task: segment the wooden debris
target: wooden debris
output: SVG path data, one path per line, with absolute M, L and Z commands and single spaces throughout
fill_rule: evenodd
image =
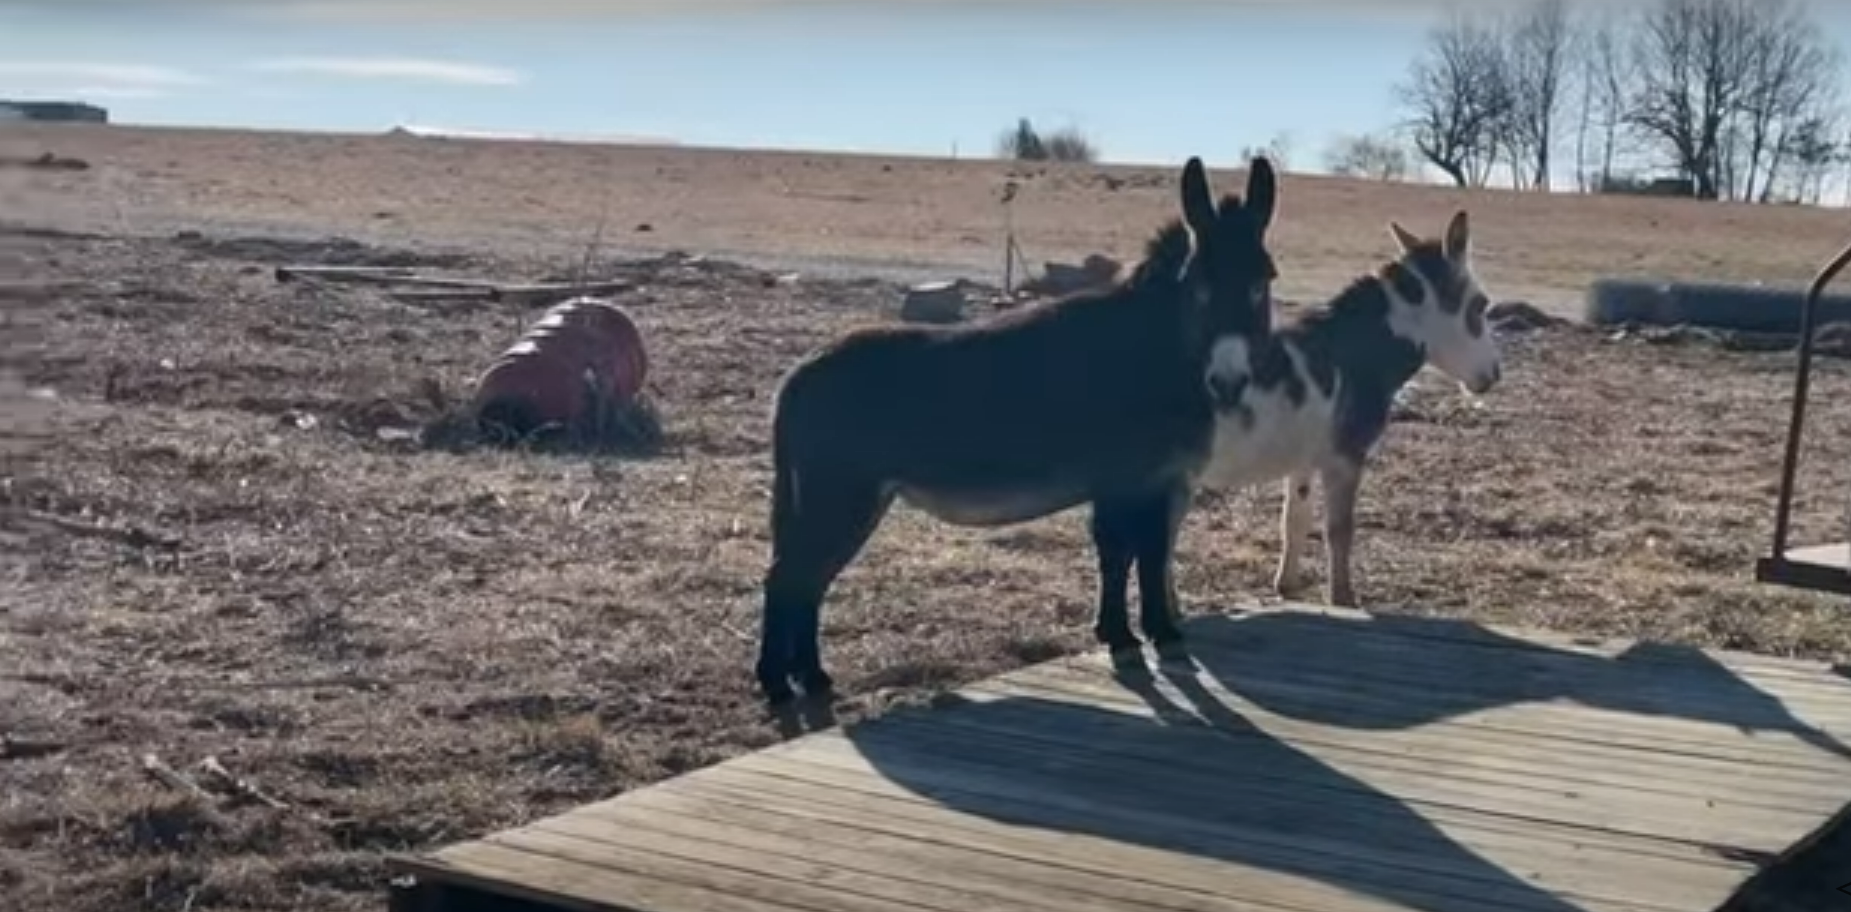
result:
M 315 278 L 339 280 L 340 276 L 410 276 L 415 275 L 411 269 L 402 267 L 307 265 L 279 266 L 273 271 L 277 282 L 286 282 L 299 278 Z
M 400 285 L 460 289 L 493 289 L 501 283 L 488 280 L 453 277 L 434 277 L 417 275 L 405 270 L 371 270 L 357 271 L 353 268 L 327 267 L 278 267 L 275 273 L 279 282 L 305 278 L 326 282 L 340 282 L 381 285 Z
M 208 803 L 212 802 L 213 796 L 196 782 L 170 767 L 157 756 L 151 753 L 142 755 L 141 766 L 144 775 L 169 788 Z
M 459 289 L 450 289 L 408 290 L 389 293 L 386 297 L 397 302 L 417 305 L 424 304 L 466 302 L 487 302 L 495 300 L 493 289 Z
M 635 289 L 634 283 L 624 280 L 560 283 L 507 283 L 490 280 L 456 277 L 436 277 L 420 275 L 409 269 L 392 267 L 296 265 L 276 267 L 275 276 L 278 282 L 298 280 L 408 287 L 388 293 L 390 298 L 403 303 L 422 304 L 461 301 L 530 302 L 538 300 L 604 295 Z
M 531 284 L 501 285 L 491 288 L 490 295 L 493 300 L 502 301 L 541 299 L 552 297 L 566 298 L 582 296 L 592 296 L 612 294 L 633 289 L 635 284 L 622 280 L 612 280 L 603 282 L 552 284 Z
M 65 742 L 42 739 L 29 739 L 0 734 L 0 760 L 21 760 L 38 758 L 60 753 L 68 749 L 69 745 Z
M 262 791 L 252 782 L 237 776 L 224 767 L 216 757 L 208 756 L 199 764 L 202 775 L 218 785 L 228 794 L 278 810 L 285 810 L 289 808 L 288 804 Z
M 85 522 L 55 514 L 34 510 L 10 510 L 6 512 L 26 521 L 48 526 L 71 535 L 87 538 L 111 540 L 138 549 L 152 548 L 168 551 L 179 551 L 184 541 L 177 537 L 155 532 L 135 526 L 118 527 Z

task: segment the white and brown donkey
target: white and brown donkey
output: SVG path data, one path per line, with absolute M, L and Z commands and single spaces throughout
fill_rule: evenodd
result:
M 1329 573 L 1327 596 L 1332 605 L 1356 605 L 1351 572 L 1356 502 L 1366 459 L 1387 428 L 1395 394 L 1428 362 L 1475 394 L 1487 392 L 1501 377 L 1501 354 L 1487 321 L 1488 297 L 1473 272 L 1468 218 L 1463 210 L 1454 216 L 1443 239 L 1422 239 L 1395 223 L 1390 226 L 1402 256 L 1357 280 L 1330 301 L 1277 328 L 1255 351 L 1245 337 L 1225 337 L 1217 343 L 1207 379 L 1220 411 L 1213 459 L 1199 480 L 1201 488 L 1236 489 L 1284 479 L 1286 488 L 1281 520 L 1282 551 L 1274 580 L 1278 592 L 1289 595 L 1302 588 L 1301 551 L 1309 544 L 1311 476 L 1318 475 L 1323 488 Z

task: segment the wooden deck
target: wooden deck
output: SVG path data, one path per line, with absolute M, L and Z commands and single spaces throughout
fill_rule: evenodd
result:
M 831 729 L 513 830 L 396 863 L 416 876 L 433 908 L 548 908 L 642 912 L 1094 912 L 1116 909 L 1235 912 L 1712 910 L 1755 870 L 1754 860 L 1785 850 L 1851 800 L 1851 679 L 1825 665 L 1654 645 L 1586 644 L 1459 623 L 1286 608 L 1193 620 L 1195 670 L 1123 681 L 1098 654 L 1034 666 L 971 686 L 937 708 L 903 711 L 847 730 Z

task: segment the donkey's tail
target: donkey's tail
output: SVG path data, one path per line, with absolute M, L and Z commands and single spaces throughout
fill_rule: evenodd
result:
M 773 478 L 770 523 L 774 562 L 785 541 L 789 541 L 798 517 L 799 501 L 799 479 L 794 457 L 789 420 L 781 411 L 773 416 L 772 443 Z
M 791 550 L 796 540 L 799 504 L 799 482 L 789 417 L 780 406 L 772 414 L 772 448 L 773 474 L 769 522 L 770 542 L 769 561 L 763 581 L 763 595 L 759 652 L 755 673 L 764 695 L 775 705 L 792 697 L 789 675 L 793 658 L 791 615 Z

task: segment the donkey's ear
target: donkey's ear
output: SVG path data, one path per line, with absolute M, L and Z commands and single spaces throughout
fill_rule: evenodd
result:
M 1260 233 L 1264 235 L 1269 227 L 1275 212 L 1277 200 L 1277 178 L 1270 160 L 1263 156 L 1256 156 L 1251 159 L 1248 178 L 1246 207 L 1251 212 Z
M 1455 261 L 1463 262 L 1469 259 L 1471 248 L 1470 232 L 1468 216 L 1466 210 L 1460 210 L 1452 218 L 1445 237 L 1444 250 L 1447 257 Z
M 1412 253 L 1421 243 L 1420 238 L 1409 231 L 1399 223 L 1391 221 L 1389 226 L 1392 235 L 1403 255 Z
M 1210 233 L 1216 223 L 1216 211 L 1204 166 L 1199 157 L 1192 156 L 1187 162 L 1183 171 L 1181 187 L 1181 202 L 1186 223 L 1198 236 Z

